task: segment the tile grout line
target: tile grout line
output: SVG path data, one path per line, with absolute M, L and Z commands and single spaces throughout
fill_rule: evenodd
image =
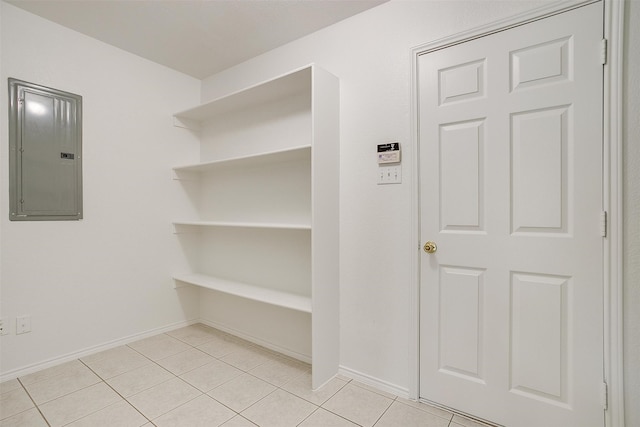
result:
M 175 408 L 167 412 L 160 414 L 156 419 L 174 410 L 183 406 L 201 396 L 206 395 L 209 397 L 206 392 L 203 392 L 199 389 L 158 363 L 158 361 L 154 360 L 127 344 L 125 344 L 126 347 L 148 360 L 150 363 L 155 365 L 169 374 L 173 377 L 146 389 L 138 392 L 129 397 L 132 397 L 150 389 L 158 385 L 163 384 L 173 379 L 177 379 L 196 389 L 200 394 Z M 109 384 L 106 379 L 103 378 L 94 371 L 85 362 L 80 361 L 104 382 L 108 386 L 125 401 L 146 419 L 147 421 L 155 426 L 155 422 L 144 414 L 130 402 L 128 398 L 122 395 Z M 166 335 L 171 338 L 175 339 L 191 347 L 191 349 L 195 349 L 214 358 L 215 360 L 219 360 L 219 359 L 178 338 L 172 336 L 166 333 L 158 334 L 159 335 Z M 115 377 L 134 371 L 133 370 L 121 373 Z M 194 370 L 199 368 L 195 368 L 182 374 L 183 375 Z M 238 415 L 240 414 L 230 408 L 228 408 Z M 189 349 L 177 353 L 176 355 L 189 350 Z
M 238 412 L 212 397 L 205 392 L 204 394 L 208 396 L 217 402 L 233 411 L 236 415 L 241 417 L 254 424 L 251 420 L 242 415 L 242 413 L 259 403 L 278 390 L 282 391 L 315 406 L 314 410 L 309 416 L 305 417 L 305 420 L 322 407 L 290 392 L 282 387 L 287 384 L 288 384 L 306 373 L 307 371 L 303 372 L 287 381 L 283 384 L 279 386 L 257 376 L 253 373 L 251 371 L 270 362 L 271 360 L 265 361 L 247 370 L 242 369 L 208 353 L 184 341 L 177 337 L 172 337 L 212 357 L 218 361 L 226 364 L 241 371 L 245 374 L 249 375 L 276 388 L 240 412 Z M 271 355 L 280 360 L 280 354 L 260 346 L 249 342 L 249 348 L 264 349 Z M 239 377 L 236 377 L 216 386 L 213 390 Z M 228 353 L 220 357 L 226 357 L 234 353 L 235 351 Z M 195 368 L 182 374 L 183 375 L 194 370 L 199 368 Z M 207 344 L 205 343 L 199 344 L 201 345 Z M 283 359 L 288 360 L 288 358 Z
M 313 403 L 299 397 L 266 380 L 258 377 L 250 371 L 264 365 L 270 361 L 265 361 L 247 370 L 241 368 L 233 365 L 221 359 L 222 357 L 226 357 L 233 354 L 235 350 L 218 358 L 194 346 L 191 346 L 194 348 L 213 357 L 218 361 L 241 371 L 244 374 L 242 374 L 214 387 L 211 391 L 228 383 L 245 374 L 249 375 L 254 378 L 264 382 L 276 388 L 269 393 L 239 412 L 219 401 L 206 393 L 205 394 L 217 402 L 233 411 L 237 415 L 255 425 L 251 420 L 245 417 L 242 413 L 259 403 L 278 390 L 281 390 L 293 396 L 301 399 L 313 405 Z M 251 348 L 264 349 L 271 355 L 278 357 L 279 354 L 256 344 L 247 342 Z M 299 376 L 301 376 L 305 373 L 303 373 L 288 381 L 283 385 L 287 384 Z M 320 407 L 314 404 L 317 408 L 312 412 L 315 412 Z M 192 370 L 198 369 L 197 367 Z
M 316 409 L 311 412 L 311 414 L 310 414 L 303 419 L 300 423 L 296 424 L 296 427 L 300 426 L 303 423 L 308 419 L 314 414 L 320 410 L 321 409 L 320 406 L 317 406 Z
M 377 425 L 395 402 L 399 402 L 404 406 L 413 407 L 400 401 L 398 396 L 391 393 L 376 390 L 375 388 L 347 377 L 338 378 L 338 376 L 333 377 L 344 383 L 335 391 L 331 393 L 327 398 L 322 400 L 319 404 L 284 388 L 305 375 L 309 374 L 309 369 L 302 369 L 302 372 L 296 372 L 295 362 L 299 362 L 304 366 L 308 366 L 309 364 L 291 357 L 276 352 L 232 335 L 233 341 L 242 346 L 242 348 L 236 348 L 224 355 L 217 357 L 199 348 L 199 347 L 223 337 L 228 334 L 221 335 L 213 334 L 202 337 L 193 337 L 197 340 L 202 339 L 207 339 L 203 342 L 198 342 L 197 346 L 185 341 L 191 336 L 177 337 L 167 333 L 157 334 L 162 335 L 180 342 L 184 344 L 187 348 L 172 355 L 167 356 L 157 360 L 152 359 L 129 345 L 124 343 L 124 347 L 143 357 L 150 364 L 154 365 L 170 375 L 170 379 L 161 382 L 160 384 L 164 383 L 173 379 L 177 379 L 196 390 L 198 395 L 176 407 L 157 416 L 156 419 L 186 405 L 196 399 L 204 395 L 231 411 L 232 417 L 228 420 L 225 423 L 238 416 L 255 426 L 255 423 L 242 414 L 271 395 L 276 391 L 280 390 L 313 406 L 313 411 L 302 420 L 298 425 L 302 424 L 321 409 L 325 410 L 331 414 L 356 425 L 361 425 L 356 422 L 332 411 L 323 406 L 337 395 L 341 391 L 350 384 L 358 388 L 375 394 L 382 397 L 389 399 L 390 403 L 376 420 L 373 424 L 373 426 Z M 227 366 L 237 369 L 241 373 L 237 376 L 229 379 L 215 386 L 210 392 L 246 374 L 275 388 L 274 389 L 241 411 L 237 411 L 214 398 L 185 379 L 161 365 L 158 361 L 192 350 L 196 350 L 211 357 L 213 359 L 203 365 L 192 368 L 180 374 L 185 375 L 210 363 L 220 362 Z M 286 363 L 291 361 L 294 375 L 284 382 L 279 381 L 277 375 L 274 381 L 281 385 L 277 385 L 270 380 L 257 376 L 253 371 L 275 361 L 280 361 Z M 254 351 L 260 351 L 264 349 L 267 353 L 267 357 L 255 366 L 248 369 L 242 368 L 222 359 L 240 351 L 244 348 L 244 344 L 248 345 L 247 350 Z M 104 378 L 95 371 L 86 363 L 79 358 L 76 360 L 96 376 L 100 381 L 75 391 L 82 390 L 102 382 L 126 403 L 132 407 L 149 423 L 154 426 L 158 425 L 154 421 L 141 412 L 124 396 L 108 383 L 106 378 Z M 51 427 L 51 425 L 42 412 L 39 406 L 35 402 L 20 379 L 18 379 L 19 384 L 26 393 L 48 426 Z M 450 427 L 462 427 L 453 422 L 453 413 L 446 424 Z M 104 409 L 103 408 L 86 415 L 78 419 L 80 420 L 90 416 Z M 138 367 L 119 374 L 112 378 L 134 371 Z M 134 394 L 134 396 L 158 385 L 157 384 Z M 266 376 L 269 377 L 270 370 L 266 369 Z M 286 371 L 285 378 L 288 373 Z M 443 419 L 447 418 L 439 417 Z
M 237 415 L 241 415 L 238 412 L 218 401 L 190 383 L 158 363 L 158 361 L 154 360 L 140 352 L 136 349 L 127 345 L 132 350 L 144 357 L 157 366 L 172 375 L 174 377 L 167 380 L 141 391 L 131 396 L 131 397 L 148 390 L 158 385 L 163 384 L 174 379 L 178 379 L 197 390 L 201 394 L 180 405 L 179 406 L 159 415 L 154 419 L 156 419 L 191 402 L 199 397 L 204 395 L 210 398 L 232 411 Z M 174 337 L 166 333 L 162 335 L 166 335 L 183 343 L 191 347 L 191 349 L 195 349 L 214 358 L 215 360 L 226 364 L 226 363 L 188 343 L 176 337 Z M 147 417 L 138 410 L 127 398 L 123 397 L 126 401 L 147 419 L 151 423 L 156 426 L 155 422 Z M 181 375 L 183 375 L 200 367 L 189 370 Z M 180 355 L 181 352 L 175 353 Z M 184 350 L 185 352 L 189 350 Z M 172 355 L 167 357 L 174 356 Z
M 178 408 L 183 406 L 201 396 L 205 395 L 232 411 L 235 414 L 234 417 L 238 415 L 245 419 L 247 419 L 240 413 L 218 401 L 199 389 L 158 363 L 158 361 L 154 360 L 127 344 L 122 345 L 128 348 L 143 357 L 151 363 L 154 364 L 171 375 L 172 375 L 172 378 L 162 382 L 161 384 L 169 381 L 172 379 L 178 379 L 193 388 L 197 390 L 200 394 L 179 406 Z M 95 371 L 86 363 L 80 358 L 74 360 L 79 362 L 95 375 L 100 380 L 95 383 L 58 397 L 50 401 L 53 401 L 81 390 L 86 389 L 100 383 L 104 384 L 117 394 L 121 399 L 129 405 L 144 418 L 148 422 L 154 425 L 156 425 L 151 419 L 138 410 L 126 397 L 121 394 L 110 385 L 105 378 L 104 378 Z M 259 378 L 245 370 L 230 364 L 218 358 L 179 338 L 170 335 L 166 333 L 158 334 L 159 335 L 166 335 L 166 336 L 177 340 L 187 345 L 192 349 L 195 349 L 214 358 L 215 360 L 240 370 L 242 372 L 250 375 L 277 388 L 258 401 L 243 410 L 245 410 L 262 400 L 275 391 L 281 388 L 261 378 Z M 42 412 L 39 405 L 37 404 L 20 379 L 16 378 L 22 388 L 28 396 L 48 426 L 51 427 L 50 423 Z M 106 408 L 102 408 L 71 422 L 74 422 L 88 417 Z M 247 342 L 250 348 L 262 348 L 262 347 L 249 342 Z M 278 356 L 278 353 L 265 349 L 271 354 Z M 237 350 L 221 356 L 225 357 L 236 352 Z M 250 369 L 254 369 L 268 362 L 264 362 Z M 216 388 L 233 380 L 231 379 L 219 385 Z M 182 374 L 183 375 L 194 370 L 199 368 L 195 368 Z M 149 389 L 146 389 L 136 393 L 136 395 L 145 391 Z M 132 371 L 128 371 L 118 375 L 125 374 Z M 171 411 L 159 415 L 159 417 Z M 242 342 L 245 341 L 241 339 L 238 341 Z M 207 342 L 199 344 L 202 345 L 207 344 L 205 343 Z M 181 351 L 175 354 L 183 353 Z M 177 409 L 176 407 L 171 410 Z
M 319 410 L 321 409 L 346 421 L 359 427 L 363 427 L 362 425 L 357 423 L 353 420 L 347 418 L 328 409 L 321 406 L 318 406 L 316 410 L 311 414 L 307 417 L 300 423 L 297 425 L 299 426 L 310 417 Z M 336 393 L 334 395 L 338 393 L 336 391 Z M 328 398 L 327 401 L 329 400 Z
M 303 423 L 315 413 L 321 408 L 318 405 L 310 414 L 303 419 L 300 423 L 296 424 L 296 427 L 301 425 Z
M 270 392 L 262 398 L 252 404 L 248 407 L 239 412 L 219 401 L 211 396 L 208 395 L 208 392 L 203 392 L 179 376 L 170 371 L 161 365 L 156 361 L 143 354 L 134 348 L 130 347 L 130 348 L 149 360 L 170 374 L 175 378 L 179 379 L 200 392 L 200 395 L 165 413 L 159 415 L 156 419 L 174 410 L 183 406 L 201 396 L 204 395 L 232 411 L 235 414 L 233 418 L 236 416 L 240 416 L 253 424 L 253 422 L 242 415 L 241 413 L 253 406 L 267 397 L 280 388 L 266 381 L 269 384 L 277 388 Z M 191 347 L 191 349 L 195 349 L 214 358 L 217 361 L 239 370 L 244 374 L 247 374 L 262 381 L 265 381 L 263 379 L 259 378 L 247 371 L 224 361 L 219 358 L 208 353 L 189 343 L 171 335 L 164 333 L 166 335 L 183 343 Z M 214 389 L 234 380 L 237 376 L 215 387 Z M 233 351 L 220 357 L 225 357 L 231 355 L 238 350 Z M 250 343 L 249 344 L 249 348 L 261 347 Z M 185 372 L 181 375 L 188 373 L 201 367 L 201 366 Z M 253 369 L 266 363 L 264 362 L 252 368 Z M 145 416 L 145 418 L 155 425 L 155 423 Z M 132 407 L 133 405 L 125 398 Z M 199 344 L 201 345 L 207 344 L 205 343 Z M 171 380 L 167 380 L 162 383 L 166 382 Z M 269 352 L 275 354 L 275 352 Z M 183 352 L 179 352 L 178 354 Z
M 39 412 L 42 418 L 49 427 L 51 427 L 50 423 L 42 412 L 39 406 L 35 401 L 20 379 L 21 378 L 16 378 L 16 379 L 20 385 L 34 405 L 35 409 Z M 20 413 L 27 412 L 25 411 L 24 411 Z
M 351 383 L 355 386 L 363 390 L 369 391 L 383 397 L 391 400 L 391 402 L 380 417 L 376 420 L 376 424 L 380 419 L 397 399 L 397 395 L 391 398 L 383 393 L 359 386 L 357 382 L 352 379 L 341 380 L 345 382 L 343 386 L 338 389 L 319 405 L 293 393 L 283 388 L 285 386 L 305 374 L 306 372 L 300 374 L 279 386 L 257 376 L 250 371 L 269 362 L 264 362 L 248 370 L 244 370 L 237 367 L 217 358 L 215 359 L 221 362 L 241 370 L 244 373 L 275 387 L 277 388 L 272 391 L 249 406 L 241 411 L 236 413 L 246 419 L 248 419 L 241 414 L 245 411 L 254 406 L 278 390 L 280 390 L 295 397 L 313 405 L 316 407 L 313 412 L 297 425 L 299 425 L 320 409 L 322 409 L 351 423 L 358 426 L 362 426 L 353 420 L 349 419 L 322 406 L 349 384 Z M 222 357 L 225 357 L 234 353 L 232 352 Z M 279 354 L 272 352 L 272 353 L 279 357 Z M 215 388 L 222 386 L 222 383 Z M 223 384 L 234 380 L 232 379 Z M 256 345 L 253 347 L 261 347 Z M 295 358 L 291 360 L 297 361 Z M 214 400 L 218 401 L 214 397 Z M 222 404 L 226 407 L 228 406 Z
M 396 401 L 395 397 L 383 412 L 376 420 L 373 424 L 372 427 L 375 427 L 378 423 L 390 409 L 394 402 L 396 402 Z
M 172 409 L 157 416 L 155 419 L 159 418 L 174 410 L 183 406 L 201 396 L 207 394 L 172 372 L 168 369 L 161 365 L 156 360 L 152 359 L 128 344 L 126 344 L 127 347 L 148 360 L 153 364 L 165 371 L 173 377 L 154 385 L 144 390 L 142 390 L 129 397 L 135 396 L 161 384 L 163 384 L 174 379 L 178 379 L 197 390 L 200 394 L 175 408 Z M 126 398 L 122 396 L 124 400 L 153 425 L 156 426 L 155 422 L 140 411 Z M 172 336 L 165 332 L 165 333 L 157 335 L 164 335 L 177 340 L 194 349 L 201 351 L 206 354 L 209 354 L 180 339 Z M 166 357 L 170 357 L 188 351 L 188 349 Z M 213 356 L 209 355 L 217 360 L 219 360 Z M 184 373 L 192 372 L 190 370 Z M 195 368 L 191 370 L 198 369 Z M 127 372 L 121 374 L 126 374 Z
M 128 404 L 141 415 L 149 422 L 153 422 L 143 414 L 132 404 L 123 396 L 116 390 L 101 376 L 83 361 L 80 358 L 79 361 L 98 377 L 101 381 L 103 383 L 113 391 Z M 79 419 L 85 418 L 105 408 L 99 410 L 85 416 Z
M 174 377 L 160 383 L 162 384 L 177 378 L 197 390 L 200 394 L 192 399 L 167 412 L 159 415 L 156 419 L 174 410 L 183 406 L 201 396 L 204 395 L 208 397 L 235 413 L 234 417 L 241 414 L 232 408 L 231 408 L 207 394 L 209 392 L 204 392 L 179 376 L 170 371 L 166 368 L 158 363 L 158 361 L 154 360 L 127 344 L 127 347 L 144 357 L 157 366 L 170 374 Z M 181 339 L 168 334 L 168 333 L 162 334 L 181 342 L 190 347 L 190 349 L 195 349 L 214 358 L 215 360 L 240 370 L 244 373 L 248 373 L 247 372 L 225 362 L 216 357 Z M 127 402 L 139 412 L 140 412 L 129 400 L 123 397 Z M 134 396 L 158 385 L 157 384 L 149 388 L 141 391 L 133 395 Z M 150 419 L 143 414 L 142 415 L 155 426 L 156 424 Z M 201 366 L 185 372 L 181 375 L 188 373 L 201 367 Z M 218 387 L 234 379 L 233 378 L 217 386 Z M 185 352 L 189 350 L 189 349 L 182 351 Z M 175 353 L 180 355 L 181 352 Z M 199 344 L 201 345 L 207 344 L 205 343 Z
M 223 385 L 228 383 L 245 374 L 247 374 L 253 377 L 265 381 L 247 371 L 231 364 L 225 361 L 221 360 L 222 357 L 226 357 L 239 350 L 230 351 L 231 352 L 221 356 L 220 358 L 212 355 L 176 337 L 172 337 L 190 346 L 194 349 L 196 349 L 212 357 L 217 361 L 225 364 L 239 370 L 243 373 L 236 377 L 230 379 L 218 385 L 208 392 L 201 393 L 234 412 L 236 416 L 240 416 L 253 424 L 256 424 L 241 414 L 242 413 L 276 391 L 279 387 L 267 382 L 269 384 L 276 388 L 263 397 L 246 408 L 239 412 L 214 398 L 214 397 L 208 395 L 208 393 Z M 177 376 L 178 378 L 197 389 L 197 387 L 193 386 L 187 381 Z M 249 342 L 249 347 L 251 348 L 258 347 L 250 343 Z M 267 362 L 263 362 L 250 369 L 253 369 Z M 199 368 L 195 368 L 182 374 L 183 375 L 197 369 Z M 207 344 L 206 343 L 200 344 L 201 345 Z

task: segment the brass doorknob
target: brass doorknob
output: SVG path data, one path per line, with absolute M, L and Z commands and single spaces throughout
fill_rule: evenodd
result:
M 435 242 L 431 241 L 427 241 L 424 246 L 423 248 L 426 253 L 435 253 L 437 250 L 437 246 Z

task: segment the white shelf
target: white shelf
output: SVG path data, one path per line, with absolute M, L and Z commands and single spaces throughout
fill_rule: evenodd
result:
M 196 107 L 173 114 L 178 119 L 184 119 L 197 123 L 221 114 L 289 97 L 310 92 L 311 70 L 312 68 L 309 66 L 290 73 L 225 96 L 216 99 Z
M 225 167 L 237 167 L 262 165 L 271 163 L 299 160 L 311 157 L 311 146 L 303 146 L 289 149 L 262 153 L 251 155 L 219 160 L 186 165 L 174 167 L 173 170 L 177 172 L 203 172 Z
M 174 275 L 174 280 L 201 287 L 264 303 L 306 313 L 311 313 L 311 298 L 261 287 L 199 274 L 187 274 L 183 275 Z
M 202 318 L 220 324 L 273 346 L 305 357 L 313 361 L 312 384 L 314 389 L 328 382 L 339 370 L 339 82 L 336 77 L 314 65 L 310 65 L 173 115 L 174 124 L 198 134 L 201 141 L 200 163 L 175 166 L 172 171 L 173 179 L 180 180 L 186 197 L 195 211 L 185 217 L 205 219 L 173 221 L 174 233 L 194 233 L 195 239 L 185 238 L 179 242 L 184 248 L 180 269 L 204 272 L 209 274 L 190 273 L 173 276 L 177 286 L 197 286 L 274 306 L 271 315 L 261 318 L 258 313 L 247 313 L 239 302 L 221 298 L 218 294 L 201 292 L 208 303 L 200 306 Z M 235 277 L 250 283 L 279 283 L 283 291 L 215 277 Z M 235 238 L 253 239 L 268 250 L 245 251 L 245 244 Z
M 173 224 L 177 226 L 182 226 L 215 227 L 228 227 L 251 228 L 283 229 L 298 230 L 311 230 L 311 224 L 279 223 L 268 223 L 246 222 L 235 222 L 213 221 L 174 221 Z

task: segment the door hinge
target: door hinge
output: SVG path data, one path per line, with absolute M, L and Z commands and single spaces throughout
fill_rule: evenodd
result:
M 600 231 L 601 237 L 607 237 L 607 227 L 608 223 L 607 218 L 607 211 L 602 211 L 601 214 L 600 227 Z
M 604 410 L 608 410 L 608 386 L 606 382 L 602 382 L 601 393 L 601 402 Z
M 602 66 L 607 64 L 608 46 L 608 41 L 606 38 L 601 40 L 601 62 Z

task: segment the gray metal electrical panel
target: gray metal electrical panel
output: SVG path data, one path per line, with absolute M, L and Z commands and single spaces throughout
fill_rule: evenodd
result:
M 46 220 L 77 220 L 82 218 L 82 97 L 77 95 L 10 78 L 9 83 L 9 150 L 10 220 L 15 221 Z

